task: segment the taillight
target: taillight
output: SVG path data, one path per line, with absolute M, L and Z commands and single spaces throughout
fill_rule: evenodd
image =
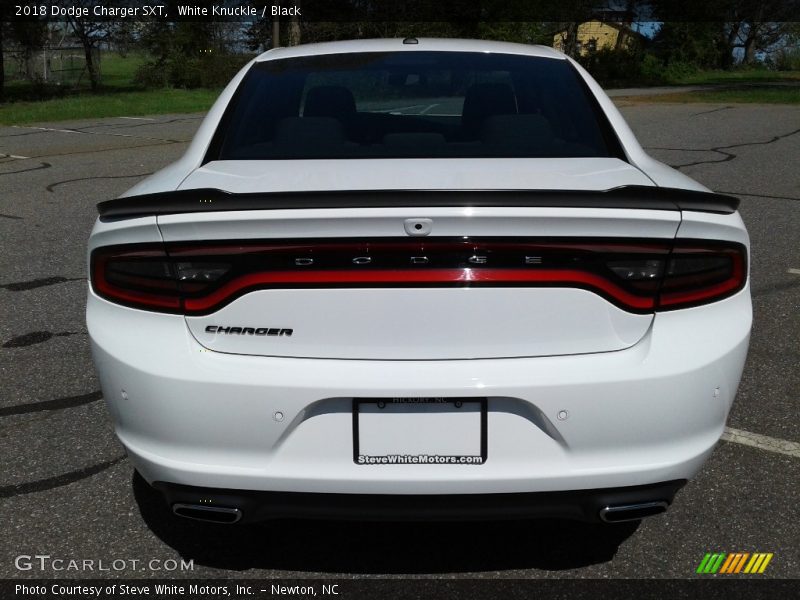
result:
M 171 258 L 162 244 L 131 245 L 101 247 L 92 253 L 91 264 L 92 287 L 98 295 L 116 303 L 143 309 L 173 313 L 184 313 L 184 298 L 186 294 L 206 293 L 231 268 L 230 263 L 191 263 L 176 261 Z
M 730 296 L 744 287 L 746 280 L 746 252 L 744 247 L 738 244 L 700 244 L 696 242 L 683 242 L 674 248 L 666 268 L 659 298 L 658 307 L 661 311 L 705 304 Z
M 98 295 L 120 304 L 165 312 L 180 312 L 182 308 L 180 296 L 172 265 L 161 245 L 127 245 L 102 248 L 92 252 L 91 269 L 91 279 L 93 288 Z
M 127 245 L 103 247 L 92 252 L 92 284 L 96 294 L 111 301 L 138 308 L 191 315 L 210 314 L 249 291 L 279 288 L 383 287 L 571 287 L 590 290 L 629 312 L 648 313 L 707 303 L 731 295 L 743 287 L 746 280 L 746 257 L 743 245 L 717 242 L 545 239 L 427 238 L 372 240 L 287 240 Z

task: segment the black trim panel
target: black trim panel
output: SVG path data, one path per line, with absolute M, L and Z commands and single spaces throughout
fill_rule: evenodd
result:
M 735 197 L 716 193 L 650 186 L 623 186 L 602 191 L 558 190 L 370 190 L 246 193 L 232 193 L 212 188 L 204 188 L 166 192 L 119 198 L 102 202 L 97 205 L 101 218 L 120 218 L 202 212 L 260 210 L 341 208 L 440 207 L 557 207 L 649 209 L 678 211 L 685 210 L 723 214 L 730 214 L 736 211 L 740 201 Z
M 559 518 L 601 523 L 598 512 L 605 507 L 650 502 L 670 502 L 687 480 L 674 480 L 654 484 L 626 487 L 526 493 L 404 495 L 276 492 L 205 488 L 161 482 L 154 482 L 153 487 L 161 492 L 170 506 L 177 503 L 236 508 L 242 512 L 241 523 L 287 518 L 365 520 L 388 521 L 392 520 L 425 521 L 496 519 Z

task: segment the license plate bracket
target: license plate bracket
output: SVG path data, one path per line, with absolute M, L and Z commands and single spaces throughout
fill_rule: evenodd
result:
M 488 436 L 487 425 L 488 402 L 486 397 L 416 397 L 410 398 L 389 397 L 385 398 L 354 398 L 352 409 L 353 437 L 353 461 L 359 465 L 414 464 L 469 465 L 484 464 L 487 459 Z

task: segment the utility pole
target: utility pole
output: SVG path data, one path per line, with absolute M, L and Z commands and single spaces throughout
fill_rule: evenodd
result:
M 271 47 L 276 48 L 280 46 L 280 24 L 278 16 L 274 16 L 272 24 L 272 42 Z
M 289 25 L 289 46 L 295 46 L 301 44 L 301 38 L 300 17 L 296 14 L 292 14 Z M 296 0 L 295 8 L 300 8 L 300 0 Z

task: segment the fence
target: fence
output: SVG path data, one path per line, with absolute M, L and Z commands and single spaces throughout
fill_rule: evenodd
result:
M 27 51 L 19 49 L 5 49 L 3 65 L 6 82 L 17 81 L 27 81 L 35 83 L 46 83 L 71 87 L 75 87 L 88 82 L 89 78 L 83 47 L 74 46 L 72 47 L 46 47 L 33 51 Z M 93 58 L 100 73 L 100 52 L 96 48 L 93 53 Z

